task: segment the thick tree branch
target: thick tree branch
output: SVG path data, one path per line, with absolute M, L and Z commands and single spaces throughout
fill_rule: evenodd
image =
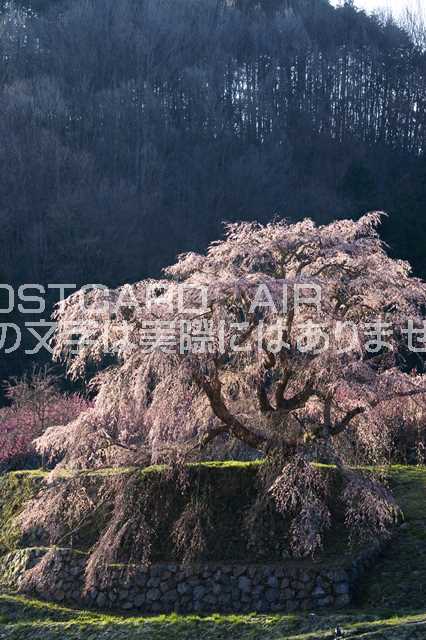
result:
M 245 427 L 237 418 L 230 413 L 223 399 L 221 388 L 221 383 L 218 377 L 211 380 L 204 376 L 200 376 L 198 380 L 199 384 L 206 394 L 214 414 L 227 428 L 226 430 L 239 439 L 255 449 L 259 449 L 267 438 L 266 434 L 254 432 Z
M 273 411 L 272 405 L 270 404 L 264 380 L 262 380 L 259 384 L 257 388 L 257 396 L 258 400 L 259 408 L 262 414 L 267 414 Z
M 304 406 L 311 396 L 315 395 L 315 391 L 311 380 L 309 380 L 301 391 L 297 393 L 290 399 L 286 399 L 283 397 L 277 399 L 278 403 L 276 408 L 283 412 L 289 413 Z
M 417 395 L 426 395 L 426 389 L 422 388 L 423 389 L 414 389 L 381 398 L 379 398 L 368 406 L 360 406 L 348 411 L 342 420 L 337 423 L 331 428 L 330 433 L 333 437 L 341 433 L 348 427 L 353 419 L 359 415 L 365 413 L 368 409 L 377 407 L 379 404 L 393 400 L 416 396 Z
M 349 411 L 348 411 L 342 420 L 338 422 L 330 428 L 330 433 L 332 436 L 336 436 L 343 432 L 349 425 L 352 420 L 357 416 L 363 413 L 367 410 L 367 407 L 357 407 Z
M 289 369 L 285 374 L 283 379 L 276 385 L 275 394 L 275 405 L 277 409 L 281 408 L 284 398 L 284 394 L 287 388 L 292 376 L 292 371 Z
M 256 391 L 260 410 L 262 414 L 268 414 L 274 410 L 269 400 L 268 393 L 267 393 L 265 377 L 268 371 L 269 371 L 276 365 L 276 359 L 274 354 L 267 350 L 266 346 L 263 343 L 264 354 L 264 358 L 259 375 L 259 383 Z
M 248 428 L 237 418 L 230 412 L 222 396 L 221 383 L 218 377 L 211 379 L 201 374 L 197 376 L 197 382 L 206 394 L 213 412 L 216 417 L 222 422 L 222 426 L 215 429 L 206 435 L 205 439 L 202 439 L 201 444 L 205 445 L 219 435 L 229 433 L 252 448 L 258 450 L 270 450 L 275 448 L 280 449 L 292 456 L 298 446 L 296 442 L 291 442 L 281 437 L 263 432 L 253 430 Z

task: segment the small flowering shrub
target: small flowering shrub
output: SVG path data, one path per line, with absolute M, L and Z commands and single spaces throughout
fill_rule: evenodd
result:
M 47 368 L 32 371 L 32 373 L 21 378 L 12 380 L 5 385 L 7 398 L 10 402 L 10 406 L 0 409 L 0 464 L 11 466 L 16 466 L 28 464 L 31 457 L 35 456 L 34 439 L 41 436 L 47 428 L 57 425 L 65 425 L 76 419 L 82 412 L 88 410 L 89 404 L 80 394 L 62 394 L 58 388 L 58 380 Z

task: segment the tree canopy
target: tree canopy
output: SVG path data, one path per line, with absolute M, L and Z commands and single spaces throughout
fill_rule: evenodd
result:
M 424 282 L 410 275 L 409 264 L 388 257 L 376 230 L 381 215 L 373 212 L 355 222 L 347 220 L 317 227 L 310 219 L 294 224 L 282 221 L 261 225 L 253 222 L 228 225 L 224 240 L 212 244 L 205 254 L 185 253 L 174 266 L 165 269 L 165 279 L 144 281 L 114 290 L 98 289 L 76 293 L 58 306 L 55 357 L 66 361 L 71 376 L 83 376 L 88 365 L 102 366 L 106 356 L 116 361 L 100 371 L 94 383 L 99 389 L 91 419 L 79 418 L 72 429 L 47 431 L 39 444 L 43 448 L 65 446 L 68 461 L 78 461 L 79 452 L 88 463 L 88 439 L 91 443 L 90 458 L 100 452 L 100 461 L 108 448 L 129 448 L 136 460 L 163 461 L 174 444 L 186 455 L 197 443 L 202 447 L 215 438 L 226 435 L 244 441 L 250 448 L 266 451 L 277 448 L 294 455 L 300 447 L 309 449 L 321 443 L 333 457 L 333 439 L 347 432 L 379 425 L 385 402 L 426 393 L 422 375 L 404 372 L 405 360 L 419 344 L 426 293 Z M 90 437 L 81 433 L 88 428 Z

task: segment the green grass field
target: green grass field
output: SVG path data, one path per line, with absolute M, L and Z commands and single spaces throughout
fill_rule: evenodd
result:
M 78 611 L 9 594 L 0 595 L 0 639 L 87 640 L 205 640 L 320 640 L 335 637 L 334 630 L 337 625 L 342 628 L 344 638 L 409 640 L 426 638 L 426 468 L 392 467 L 390 474 L 395 494 L 404 512 L 405 520 L 391 544 L 371 575 L 367 576 L 360 585 L 356 608 L 341 612 L 319 612 L 285 615 L 210 616 L 206 617 L 173 615 L 142 618 Z
M 261 640 L 307 640 L 335 638 L 334 629 L 339 624 L 346 638 L 359 638 L 368 639 L 391 638 L 397 640 L 417 638 L 426 638 L 426 613 L 418 613 L 388 614 L 361 609 L 357 611 L 282 615 L 210 616 L 206 617 L 173 615 L 141 618 L 97 614 L 85 611 L 78 611 L 10 595 L 2 595 L 0 599 L 0 638 L 18 640 L 24 639 L 57 640 L 140 640 Z

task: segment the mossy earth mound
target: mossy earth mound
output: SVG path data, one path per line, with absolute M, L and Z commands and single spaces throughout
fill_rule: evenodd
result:
M 249 562 L 278 563 L 291 559 L 289 540 L 289 522 L 269 504 L 253 526 L 247 517 L 259 493 L 259 472 L 262 462 L 231 462 L 196 463 L 187 467 L 188 477 L 184 489 L 167 479 L 167 468 L 156 465 L 139 471 L 133 469 L 112 469 L 78 474 L 78 479 L 94 497 L 93 504 L 98 504 L 96 497 L 102 486 L 125 474 L 138 474 L 138 488 L 133 498 L 141 502 L 152 494 L 151 502 L 160 509 L 155 522 L 151 558 L 153 562 L 181 561 L 175 545 L 173 532 L 175 524 L 191 498 L 202 499 L 207 513 L 208 524 L 203 531 L 205 538 L 204 549 L 196 560 L 202 562 L 216 562 L 245 563 Z M 17 517 L 28 500 L 40 491 L 48 474 L 41 471 L 12 472 L 0 477 L 0 554 L 27 547 L 51 545 L 43 520 L 35 528 L 23 537 L 17 524 Z M 358 555 L 359 549 L 349 548 L 342 509 L 335 497 L 340 494 L 339 476 L 335 468 L 321 465 L 321 472 L 328 476 L 331 486 L 329 506 L 334 524 L 326 534 L 323 553 L 316 555 L 315 562 L 334 562 L 341 559 L 343 564 L 347 564 L 352 555 Z M 74 529 L 62 538 L 60 546 L 87 552 L 94 546 L 110 517 L 109 505 L 95 508 L 78 530 Z M 54 481 L 64 483 L 76 480 L 76 476 L 65 472 Z M 120 562 L 129 561 L 124 546 Z

